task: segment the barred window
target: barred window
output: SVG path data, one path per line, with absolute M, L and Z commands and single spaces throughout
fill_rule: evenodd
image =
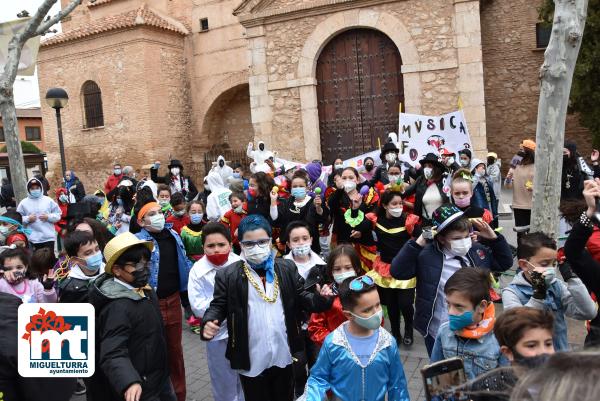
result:
M 101 91 L 98 85 L 93 81 L 86 81 L 83 85 L 82 89 L 85 118 L 84 124 L 84 128 L 88 128 L 99 127 L 104 125 Z
M 26 136 L 26 140 L 29 141 L 41 141 L 41 131 L 40 127 L 32 127 L 26 126 L 25 128 Z

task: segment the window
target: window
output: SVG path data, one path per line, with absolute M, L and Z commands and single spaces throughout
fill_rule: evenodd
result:
M 207 18 L 203 18 L 201 19 L 200 20 L 200 30 L 203 31 L 208 31 L 209 27 L 208 23 L 208 19 Z
M 0 127 L 0 142 L 5 142 L 5 137 L 3 127 Z
M 101 93 L 100 89 L 96 83 L 92 81 L 88 81 L 83 84 L 82 90 L 84 109 L 84 128 L 88 128 L 99 127 L 104 125 Z
M 552 25 L 550 24 L 540 22 L 536 24 L 536 48 L 543 49 L 547 47 L 549 43 L 552 30 Z
M 40 127 L 29 127 L 25 126 L 26 140 L 29 141 L 41 141 L 41 131 Z

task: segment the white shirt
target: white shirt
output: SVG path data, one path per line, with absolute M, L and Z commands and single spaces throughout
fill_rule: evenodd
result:
M 204 256 L 195 263 L 190 271 L 188 285 L 188 295 L 191 308 L 195 315 L 202 318 L 213 299 L 215 278 L 217 270 L 236 262 L 240 260 L 239 256 L 232 252 L 230 252 L 227 262 L 222 266 L 215 266 Z M 211 341 L 216 341 L 228 338 L 227 323 L 225 319 L 221 324 L 218 333 Z
M 248 283 L 248 334 L 250 365 L 250 371 L 237 370 L 239 374 L 250 377 L 256 377 L 268 368 L 275 366 L 283 368 L 292 363 L 292 358 L 288 342 L 283 305 L 281 299 L 281 291 L 279 291 L 277 299 L 274 303 L 268 303 L 262 298 L 252 284 Z M 249 268 L 250 273 L 258 285 L 262 287 L 262 280 L 254 270 Z M 266 282 L 266 296 L 273 297 L 273 283 Z
M 292 252 L 290 252 L 284 256 L 284 259 L 292 260 L 296 264 L 299 274 L 305 279 L 307 278 L 308 274 L 313 267 L 318 264 L 324 265 L 326 264 L 319 255 L 312 251 L 311 252 L 309 260 L 305 263 L 301 263 L 294 260 Z
M 429 185 L 424 194 L 422 200 L 423 209 L 422 212 L 423 217 L 430 219 L 434 211 L 443 204 L 443 200 L 438 188 L 436 184 Z
M 114 276 L 114 280 L 115 282 L 120 284 L 126 288 L 131 290 L 135 289 L 134 287 L 127 283 L 115 277 Z

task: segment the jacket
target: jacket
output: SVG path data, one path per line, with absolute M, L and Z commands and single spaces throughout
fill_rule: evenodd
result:
M 424 208 L 422 200 L 425 193 L 428 187 L 426 179 L 422 175 L 417 178 L 416 182 L 405 190 L 403 197 L 407 197 L 415 193 L 415 199 L 413 213 L 418 216 L 423 216 Z M 449 198 L 444 192 L 443 188 L 444 184 L 443 179 L 438 180 L 440 181 L 435 182 L 440 194 L 443 203 L 449 202 Z
M 104 192 L 105 194 L 109 194 L 113 189 L 115 189 L 123 177 L 123 174 L 117 175 L 111 174 L 107 179 L 107 180 L 104 186 Z
M 343 323 L 347 320 L 342 311 L 342 306 L 338 296 L 334 300 L 331 308 L 323 312 L 311 314 L 309 323 L 308 324 L 308 331 L 311 341 L 319 345 L 322 345 L 326 337 Z
M 175 176 L 170 173 L 163 177 L 158 177 L 158 168 L 151 168 L 150 170 L 151 180 L 156 183 L 163 183 L 170 186 L 172 193 L 177 192 L 182 192 L 187 202 L 195 199 L 198 194 L 198 191 L 190 177 L 183 175 L 183 168 L 179 176 Z M 175 180 L 179 179 L 179 185 L 180 191 L 175 184 Z
M 317 360 L 311 369 L 304 394 L 297 401 L 320 401 L 326 398 L 326 392 L 331 389 L 335 398 L 340 400 L 389 401 L 409 401 L 409 395 L 405 375 L 396 342 L 386 329 L 380 328 L 377 342 L 367 365 L 363 367 L 351 347 L 345 333 L 346 323 L 341 325 L 326 338 Z
M 278 204 L 278 217 L 273 224 L 281 229 L 281 243 L 287 242 L 286 233 L 287 227 L 290 222 L 299 220 L 303 221 L 309 225 L 312 241 L 311 248 L 315 253 L 320 253 L 321 249 L 319 241 L 319 226 L 327 224 L 329 217 L 329 210 L 325 203 L 322 206 L 322 215 L 318 214 L 314 205 L 314 199 L 310 198 L 307 203 L 300 207 L 294 205 L 295 198 L 292 196 Z
M 180 291 L 186 291 L 189 273 L 192 265 L 191 261 L 187 258 L 185 248 L 180 236 L 176 232 L 172 230 L 170 224 L 166 224 L 165 227 L 175 239 L 177 244 L 177 262 L 179 271 L 180 287 Z M 137 238 L 147 241 L 152 241 L 154 245 L 151 257 L 150 275 L 149 284 L 156 291 L 158 284 L 158 277 L 160 254 L 158 243 L 150 234 L 146 229 L 142 228 L 141 231 L 135 234 Z
M 213 221 L 219 221 L 226 212 L 232 208 L 228 197 L 231 195 L 232 191 L 225 186 L 223 181 L 218 172 L 211 171 L 206 178 L 207 185 L 211 191 L 207 198 L 206 209 L 206 215 L 208 220 Z
M 473 199 L 471 200 L 471 204 L 476 207 L 489 210 L 495 218 L 498 216 L 498 208 L 497 197 L 494 191 L 492 182 L 489 178 L 485 177 L 484 182 L 478 181 L 473 190 Z M 485 190 L 487 185 L 487 191 Z
M 19 203 L 17 210 L 22 216 L 23 225 L 27 228 L 31 229 L 32 231 L 28 238 L 32 244 L 54 241 L 56 240 L 56 233 L 54 223 L 58 222 L 61 218 L 61 211 L 57 203 L 48 196 L 44 195 L 36 199 L 30 195 Z M 39 216 L 44 213 L 48 215 L 48 221 L 40 221 Z M 34 181 L 42 187 L 41 182 L 33 177 L 28 183 L 28 187 Z M 32 213 L 38 218 L 30 224 L 29 217 Z
M 103 274 L 92 283 L 89 298 L 96 311 L 96 357 L 97 365 L 96 374 L 101 373 L 94 380 L 93 392 L 96 399 L 115 400 L 123 400 L 123 393 L 131 384 L 138 383 L 143 387 L 140 401 L 154 399 L 164 387 L 169 377 L 167 357 L 167 346 L 163 328 L 163 323 L 155 292 L 147 289 L 144 297 L 116 282 L 111 275 Z M 105 386 L 100 385 L 104 382 Z
M 449 327 L 449 323 L 445 322 L 440 326 L 430 359 L 432 363 L 454 357 L 459 357 L 463 360 L 465 373 L 469 381 L 489 371 L 498 367 L 503 359 L 497 339 L 492 332 L 490 332 L 477 339 L 468 339 L 457 336 Z
M 230 362 L 232 370 L 250 370 L 248 335 L 248 281 L 243 271 L 242 266 L 244 262 L 239 261 L 224 268 L 218 270 L 215 279 L 213 299 L 203 317 L 202 332 L 207 321 L 217 320 L 220 324 L 226 319 L 229 336 L 225 355 Z M 328 309 L 332 302 L 304 289 L 304 281 L 298 273 L 295 265 L 292 261 L 276 258 L 274 268 L 275 273 L 279 280 L 279 295 L 283 303 L 284 315 L 289 347 L 292 355 L 304 350 L 304 338 L 298 326 L 298 311 L 303 310 L 314 312 L 318 312 Z M 207 340 L 202 335 L 202 340 Z
M 242 209 L 242 213 L 237 213 L 232 209 L 231 209 L 225 213 L 221 219 L 222 224 L 226 225 L 229 228 L 233 246 L 234 245 L 239 245 L 239 239 L 236 234 L 242 219 L 246 217 L 247 215 L 246 211 Z
M 394 278 L 402 280 L 407 280 L 415 276 L 417 277 L 414 326 L 422 335 L 426 335 L 431 321 L 435 312 L 435 303 L 437 295 L 437 291 L 443 267 L 444 255 L 436 240 L 423 247 L 417 244 L 415 240 L 409 240 L 391 262 L 391 273 Z M 474 243 L 467 255 L 471 265 L 494 271 L 501 272 L 512 267 L 513 257 L 509 246 L 502 234 L 497 234 L 497 238 L 492 241 L 482 240 L 478 243 Z
M 92 281 L 99 276 L 104 269 L 104 263 L 100 268 L 97 275 L 93 276 L 85 276 L 84 274 L 78 266 L 72 266 L 67 277 L 64 279 L 58 282 L 58 302 L 63 303 L 89 303 L 89 289 Z
M 597 312 L 596 306 L 583 283 L 576 277 L 571 278 L 566 285 L 562 280 L 555 278 L 548 290 L 545 300 L 533 298 L 533 289 L 531 285 L 525 278 L 523 272 L 519 272 L 514 278 L 510 285 L 502 290 L 502 299 L 505 310 L 522 306 L 550 310 L 555 317 L 553 338 L 555 351 L 564 351 L 569 349 L 567 333 L 567 325 L 565 316 L 578 320 L 591 320 L 596 316 Z
M 65 187 L 75 198 L 76 202 L 80 202 L 85 196 L 86 195 L 84 186 L 82 182 L 80 181 L 78 177 L 73 177 L 70 181 L 66 182 L 65 183 Z
M 334 223 L 334 228 L 333 232 L 337 235 L 337 243 L 359 243 L 367 246 L 371 246 L 375 244 L 371 231 L 372 227 L 371 221 L 366 217 L 367 213 L 371 212 L 378 200 L 378 196 L 373 194 L 375 191 L 371 188 L 368 195 L 363 196 L 363 201 L 357 210 L 351 209 L 351 203 L 349 198 L 345 191 L 340 189 L 335 190 L 331 195 L 328 201 L 328 207 L 332 214 L 332 218 Z M 352 228 L 346 221 L 344 215 L 349 209 L 351 210 L 351 217 L 356 218 L 361 211 L 364 215 L 362 221 Z M 358 239 L 350 237 L 352 231 L 359 231 L 362 236 Z
M 14 295 L 0 292 L 0 391 L 3 395 L 2 401 L 69 401 L 75 388 L 76 380 L 73 378 L 30 378 L 22 377 L 18 372 L 18 309 L 22 301 Z

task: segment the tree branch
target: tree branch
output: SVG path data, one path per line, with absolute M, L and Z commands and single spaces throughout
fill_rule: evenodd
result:
M 47 30 L 60 21 L 69 14 L 79 5 L 80 5 L 82 0 L 73 0 L 66 7 L 48 20 L 40 24 L 38 28 L 35 32 L 34 36 L 43 35 Z

